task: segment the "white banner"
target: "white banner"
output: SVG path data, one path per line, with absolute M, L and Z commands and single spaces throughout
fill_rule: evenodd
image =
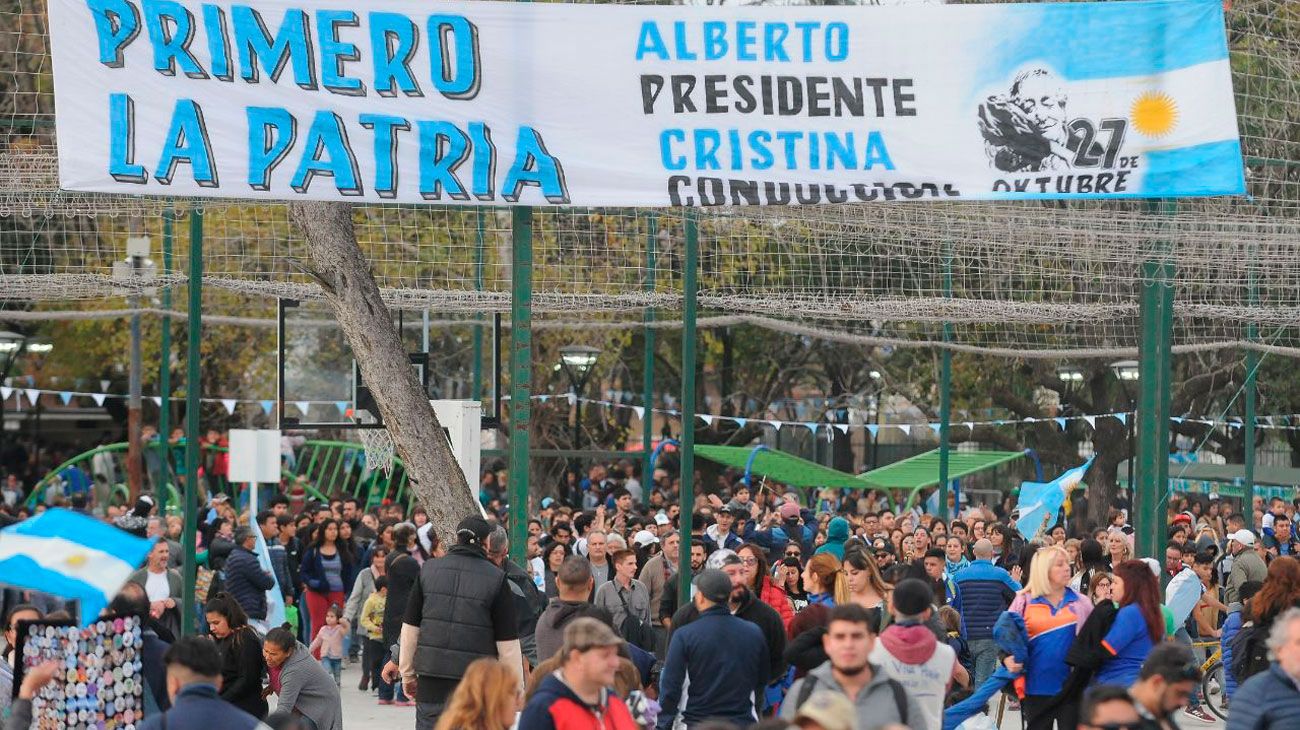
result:
M 1112 3 L 778 7 L 630 6 L 376 0 L 359 12 L 354 2 L 262 0 L 247 4 L 185 0 L 49 0 L 61 185 L 70 190 L 133 194 L 422 203 L 611 206 L 815 204 L 865 201 L 1217 195 L 1245 192 L 1220 0 L 1165 0 Z

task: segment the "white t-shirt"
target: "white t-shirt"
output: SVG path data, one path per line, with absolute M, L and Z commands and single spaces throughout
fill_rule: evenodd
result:
M 170 597 L 170 590 L 167 572 L 155 573 L 146 570 L 147 577 L 145 587 L 147 597 L 150 603 L 158 601 L 164 601 Z
M 869 658 L 870 662 L 880 667 L 885 674 L 902 684 L 910 696 L 914 698 L 926 717 L 926 727 L 932 730 L 943 728 L 942 717 L 946 691 L 952 679 L 957 655 L 949 645 L 941 643 L 936 644 L 935 651 L 928 661 L 919 665 L 910 665 L 894 658 L 881 641 L 877 640 Z M 918 728 L 919 723 L 913 723 L 913 728 Z

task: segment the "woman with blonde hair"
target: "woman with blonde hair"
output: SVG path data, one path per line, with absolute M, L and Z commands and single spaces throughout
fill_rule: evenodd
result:
M 470 664 L 438 721 L 435 730 L 507 730 L 514 724 L 516 716 L 523 706 L 516 673 L 495 658 L 481 658 Z
M 846 577 L 839 560 L 828 553 L 813 555 L 803 570 L 803 583 L 810 605 L 822 605 L 828 608 L 849 603 L 850 595 Z
M 1109 562 L 1109 568 L 1111 573 L 1120 564 L 1132 558 L 1132 547 L 1127 536 L 1122 532 L 1114 531 L 1109 534 L 1107 547 Z
M 890 590 L 881 575 L 873 557 L 866 547 L 859 546 L 846 551 L 842 568 L 849 595 L 848 600 L 869 609 L 885 610 Z
M 1010 610 L 1023 616 L 1029 642 L 1026 662 L 1022 666 L 1009 656 L 1004 662 L 1009 670 L 1023 672 L 1023 686 L 1017 683 L 1017 688 L 1023 698 L 1022 706 L 1028 730 L 1051 730 L 1054 725 L 1062 730 L 1072 730 L 1078 723 L 1078 697 L 1052 701 L 1061 691 L 1069 674 L 1065 658 L 1078 632 L 1092 611 L 1092 603 L 1087 597 L 1070 588 L 1071 565 L 1068 553 L 1062 546 L 1046 546 L 1036 550 L 1030 565 L 1027 587 L 1012 604 Z

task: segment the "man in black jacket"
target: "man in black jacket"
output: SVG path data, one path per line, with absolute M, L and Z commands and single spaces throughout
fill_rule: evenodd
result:
M 486 540 L 486 552 L 490 561 L 505 572 L 515 603 L 519 637 L 523 653 L 533 667 L 539 663 L 535 634 L 538 618 L 547 605 L 547 598 L 538 588 L 526 571 L 509 559 L 509 539 L 504 527 L 497 523 Z
M 726 555 L 718 561 L 720 569 L 729 576 L 732 586 L 728 607 L 733 615 L 746 620 L 758 626 L 764 636 L 769 664 L 768 677 L 779 679 L 784 677 L 786 665 L 783 657 L 786 643 L 786 633 L 780 616 L 775 609 L 760 600 L 747 586 L 740 557 L 728 550 Z M 672 619 L 673 631 L 699 617 L 699 611 L 693 603 L 678 609 Z M 707 566 L 712 567 L 714 560 L 710 559 Z
M 405 690 L 417 700 L 416 728 L 424 730 L 435 726 L 447 702 L 470 664 L 481 657 L 496 658 L 515 674 L 521 691 L 523 687 L 523 664 L 514 599 L 506 574 L 489 560 L 483 547 L 492 529 L 487 520 L 475 514 L 462 520 L 457 528 L 457 544 L 443 557 L 423 563 L 418 582 L 411 592 L 401 627 L 399 664 Z

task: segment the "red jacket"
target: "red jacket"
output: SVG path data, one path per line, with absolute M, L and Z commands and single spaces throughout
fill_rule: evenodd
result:
M 594 710 L 585 703 L 563 682 L 553 674 L 545 677 L 523 711 L 518 724 L 518 730 L 641 730 L 624 701 L 610 690 L 603 691 L 603 701 L 598 709 Z
M 776 610 L 781 618 L 783 626 L 788 630 L 790 623 L 794 617 L 794 611 L 785 590 L 773 583 L 769 576 L 765 575 L 761 578 L 761 588 L 759 595 L 761 600 Z

